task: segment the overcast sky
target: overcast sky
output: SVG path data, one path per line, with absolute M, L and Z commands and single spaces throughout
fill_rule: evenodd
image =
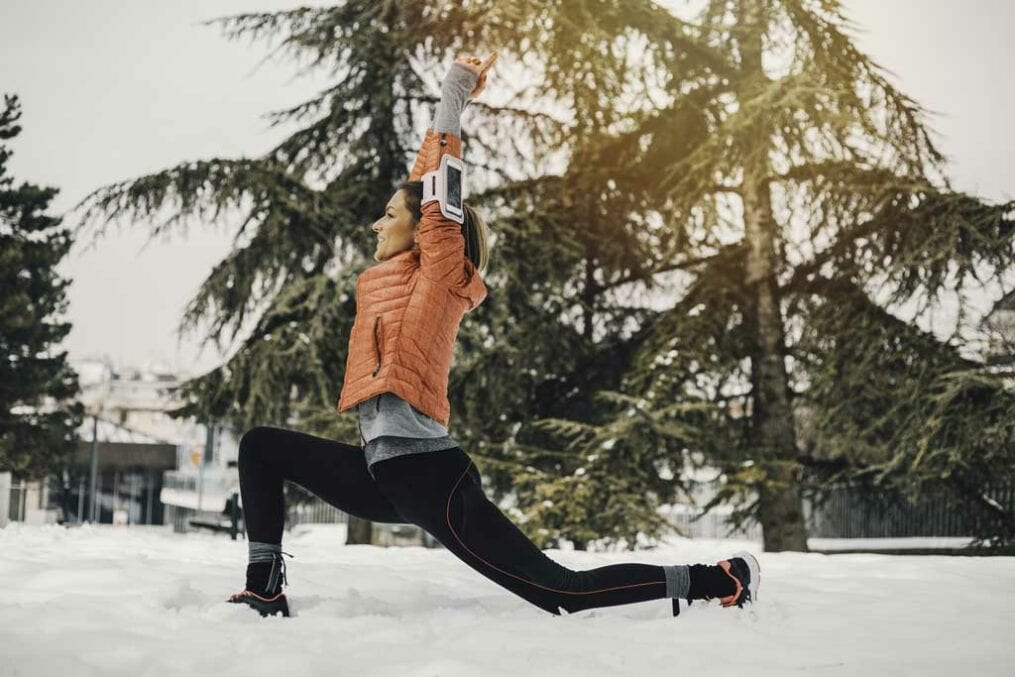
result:
M 215 27 L 197 25 L 203 19 L 237 13 L 334 4 L 326 1 L 242 0 L 0 0 L 0 93 L 17 93 L 23 105 L 22 132 L 14 141 L 9 169 L 17 182 L 25 180 L 61 189 L 49 213 L 62 214 L 98 187 L 156 172 L 184 161 L 258 156 L 292 132 L 292 128 L 271 130 L 262 115 L 301 102 L 328 84 L 321 76 L 292 79 L 297 69 L 291 61 L 273 61 L 254 69 L 268 50 L 264 43 L 230 42 Z M 1015 27 L 1013 3 L 1003 0 L 847 0 L 847 15 L 865 31 L 856 38 L 860 48 L 893 73 L 895 84 L 927 108 L 941 114 L 932 120 L 941 150 L 949 157 L 954 186 L 992 200 L 1015 198 L 1015 97 L 1011 85 L 1015 54 L 1009 39 Z M 92 249 L 79 242 L 58 269 L 71 280 L 68 317 L 74 327 L 64 344 L 72 358 L 105 354 L 121 366 L 157 362 L 193 374 L 216 365 L 220 358 L 210 347 L 199 354 L 196 335 L 178 341 L 174 331 L 184 308 L 212 267 L 229 250 L 232 228 L 225 223 L 214 226 L 193 225 L 187 234 L 145 244 L 147 231 L 143 225 L 114 232 Z M 987 309 L 993 299 L 983 298 L 978 304 Z

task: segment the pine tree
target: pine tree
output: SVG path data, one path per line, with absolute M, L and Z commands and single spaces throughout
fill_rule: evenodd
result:
M 839 3 L 832 0 L 710 1 L 694 23 L 672 22 L 673 31 L 689 31 L 705 48 L 706 72 L 693 72 L 660 58 L 671 101 L 631 131 L 607 140 L 599 157 L 615 159 L 618 180 L 649 190 L 672 232 L 672 251 L 659 268 L 685 271 L 676 305 L 648 321 L 621 391 L 642 401 L 573 445 L 574 453 L 596 453 L 593 443 L 630 428 L 627 416 L 640 415 L 647 425 L 677 424 L 688 457 L 722 468 L 727 482 L 713 502 L 740 501 L 734 521 L 761 520 L 766 551 L 807 549 L 801 495 L 839 481 L 876 491 L 930 496 L 979 511 L 983 536 L 999 543 L 1014 535 L 1012 509 L 991 497 L 991 482 L 1015 479 L 1013 395 L 980 363 L 960 356 L 960 340 L 939 341 L 891 313 L 904 302 L 918 301 L 924 312 L 944 293 L 988 282 L 1000 283 L 1013 266 L 1013 202 L 995 205 L 952 189 L 923 119 L 926 112 L 887 81 L 880 67 L 853 46 Z
M 0 356 L 0 463 L 0 469 L 24 478 L 37 479 L 56 471 L 77 446 L 77 428 L 82 422 L 83 406 L 73 400 L 79 391 L 76 373 L 66 363 L 66 351 L 53 354 L 54 348 L 70 331 L 71 323 L 55 321 L 66 311 L 65 290 L 69 282 L 56 275 L 55 266 L 68 253 L 73 241 L 68 229 L 60 227 L 61 220 L 44 214 L 58 189 L 23 182 L 17 188 L 7 169 L 7 162 L 13 153 L 6 144 L 0 146 Z M 21 106 L 17 95 L 4 95 L 4 109 L 0 113 L 0 141 L 9 141 L 20 133 Z

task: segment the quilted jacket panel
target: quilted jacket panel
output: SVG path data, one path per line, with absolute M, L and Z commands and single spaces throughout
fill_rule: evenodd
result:
M 357 314 L 351 331 L 343 386 L 338 405 L 338 411 L 345 411 L 381 392 L 392 392 L 446 427 L 450 421 L 450 406 L 447 391 L 453 349 L 462 317 L 485 299 L 487 291 L 480 275 L 466 255 L 460 224 L 443 216 L 436 200 L 423 205 L 418 232 L 418 247 L 397 254 L 364 270 L 357 279 L 356 296 Z M 438 133 L 428 129 L 409 178 L 418 181 L 424 173 L 437 169 L 444 153 L 461 158 L 461 138 L 449 132 Z

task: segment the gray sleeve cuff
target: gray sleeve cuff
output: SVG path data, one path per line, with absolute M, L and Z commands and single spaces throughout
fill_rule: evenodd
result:
M 453 63 L 443 81 L 441 101 L 438 105 L 432 126 L 434 132 L 450 132 L 461 137 L 460 118 L 461 114 L 468 102 L 467 97 L 478 79 L 478 74 L 461 64 Z

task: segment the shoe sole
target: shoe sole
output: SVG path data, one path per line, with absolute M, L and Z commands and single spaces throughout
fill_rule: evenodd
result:
M 284 594 L 272 599 L 267 599 L 251 594 L 236 594 L 225 601 L 232 603 L 239 603 L 246 604 L 259 612 L 262 617 L 273 616 L 280 613 L 284 617 L 289 617 L 290 613 L 286 598 Z
M 739 551 L 729 559 L 740 558 L 747 564 L 750 575 L 750 579 L 748 583 L 748 589 L 751 602 L 756 601 L 758 594 L 758 589 L 760 586 L 760 564 L 754 555 L 745 551 Z

